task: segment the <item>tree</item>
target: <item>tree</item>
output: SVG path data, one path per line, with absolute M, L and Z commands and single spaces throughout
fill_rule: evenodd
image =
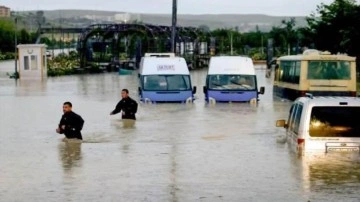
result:
M 263 33 L 259 31 L 255 31 L 257 32 L 253 32 L 243 33 L 242 36 L 242 43 L 251 47 L 262 47 L 264 45 L 263 42 L 266 41 L 267 34 Z
M 14 46 L 15 26 L 14 22 L 11 20 L 5 19 L 1 19 L 0 22 L 0 43 L 1 45 L 0 50 L 3 52 L 10 52 L 14 51 L 15 47 Z
M 210 30 L 209 26 L 205 25 L 201 25 L 197 28 L 200 30 L 204 32 L 210 32 Z
M 25 29 L 21 29 L 18 35 L 19 36 L 18 43 L 21 44 L 31 43 L 31 39 L 30 35 Z
M 314 41 L 315 46 L 319 49 L 323 50 L 327 50 L 333 53 L 341 52 L 343 53 L 347 53 L 351 55 L 360 56 L 360 31 L 358 28 L 360 25 L 360 7 L 357 5 L 355 0 L 335 0 L 333 3 L 328 5 L 322 4 L 317 7 L 316 13 L 314 13 L 309 17 L 307 18 L 308 26 L 308 32 L 312 37 Z
M 273 27 L 269 34 L 270 36 L 268 37 L 273 38 L 274 42 L 274 46 L 278 48 L 279 49 L 279 53 L 277 54 L 282 54 L 286 53 L 288 49 L 294 47 L 298 46 L 299 41 L 299 34 L 297 29 L 295 28 L 296 24 L 295 18 L 291 18 L 288 20 L 282 20 L 281 25 L 282 26 L 277 27 Z
M 241 53 L 242 46 L 241 41 L 241 37 L 242 39 L 241 33 L 240 33 L 233 29 L 218 29 L 211 32 L 211 36 L 215 37 L 216 39 L 217 44 L 217 48 L 216 52 L 220 54 L 229 54 L 231 51 L 231 42 L 232 42 L 234 53 L 237 54 Z
M 44 16 L 44 11 L 37 11 L 35 15 L 35 19 L 37 24 L 39 27 L 40 29 L 41 25 L 45 24 L 46 20 Z

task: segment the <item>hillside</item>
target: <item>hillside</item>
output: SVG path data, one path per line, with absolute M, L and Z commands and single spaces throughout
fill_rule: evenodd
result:
M 206 15 L 178 15 L 178 24 L 181 26 L 192 26 L 197 27 L 201 25 L 207 25 L 210 29 L 238 27 L 239 31 L 243 31 L 243 32 L 255 30 L 257 26 L 262 31 L 269 31 L 271 27 L 280 25 L 282 20 L 290 18 L 290 16 L 272 16 L 257 14 L 229 14 L 213 15 L 210 14 Z M 60 18 L 63 26 L 86 26 L 92 23 L 110 23 L 115 22 L 114 16 L 117 14 L 121 14 L 131 16 L 128 22 L 133 21 L 141 21 L 141 22 L 159 25 L 170 25 L 171 21 L 171 14 L 125 14 L 121 12 L 111 11 L 76 10 L 51 10 L 43 12 L 48 22 L 60 22 Z M 298 26 L 302 26 L 306 25 L 305 17 L 295 17 Z

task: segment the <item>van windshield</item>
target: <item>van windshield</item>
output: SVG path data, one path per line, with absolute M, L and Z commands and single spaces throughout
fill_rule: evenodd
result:
M 211 90 L 256 90 L 256 77 L 253 75 L 209 75 L 208 78 L 208 88 Z
M 360 125 L 358 121 L 360 117 L 360 107 L 312 107 L 311 117 L 309 131 L 310 136 L 315 137 L 360 137 Z
M 149 76 L 144 76 L 143 83 L 143 87 L 145 91 L 178 91 L 191 90 L 190 80 L 190 76 L 188 75 L 147 75 Z
M 320 80 L 350 80 L 351 78 L 351 73 L 350 62 L 346 61 L 309 61 L 308 64 L 308 74 L 307 78 L 309 79 Z

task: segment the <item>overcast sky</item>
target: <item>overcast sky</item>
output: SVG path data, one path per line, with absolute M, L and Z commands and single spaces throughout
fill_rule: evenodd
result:
M 302 16 L 307 15 L 316 10 L 316 6 L 323 2 L 328 4 L 334 1 L 332 0 L 178 0 L 178 13 L 183 14 L 220 14 L 224 13 L 239 14 L 264 14 L 282 16 Z M 0 4 L 10 7 L 13 10 L 45 10 L 68 9 L 83 9 L 115 11 L 119 11 L 141 13 L 171 13 L 172 0 L 101 0 L 0 0 Z

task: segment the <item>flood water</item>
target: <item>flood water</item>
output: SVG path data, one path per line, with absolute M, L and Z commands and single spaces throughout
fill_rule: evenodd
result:
M 138 84 L 137 75 L 127 76 L 120 76 L 115 73 L 48 78 L 45 82 L 14 81 L 4 78 L 0 80 L 0 201 L 173 201 L 297 201 L 301 202 L 314 201 L 360 201 L 360 155 L 328 155 L 318 154 L 299 157 L 290 151 L 287 145 L 276 140 L 285 133 L 283 129 L 275 128 L 275 120 L 286 118 L 291 102 L 272 97 L 272 79 L 265 79 L 265 70 L 257 70 L 259 85 L 267 88 L 258 105 L 240 103 L 206 105 L 202 91 L 206 70 L 192 71 L 192 82 L 198 87 L 197 98 L 194 104 L 139 104 L 135 128 L 124 128 L 119 115 L 110 117 L 109 113 L 120 99 L 121 88 L 129 88 L 131 97 L 138 100 L 137 91 Z M 62 105 L 63 101 L 72 101 L 73 110 L 84 118 L 83 143 L 66 143 L 62 141 L 64 136 L 54 133 L 62 113 Z

